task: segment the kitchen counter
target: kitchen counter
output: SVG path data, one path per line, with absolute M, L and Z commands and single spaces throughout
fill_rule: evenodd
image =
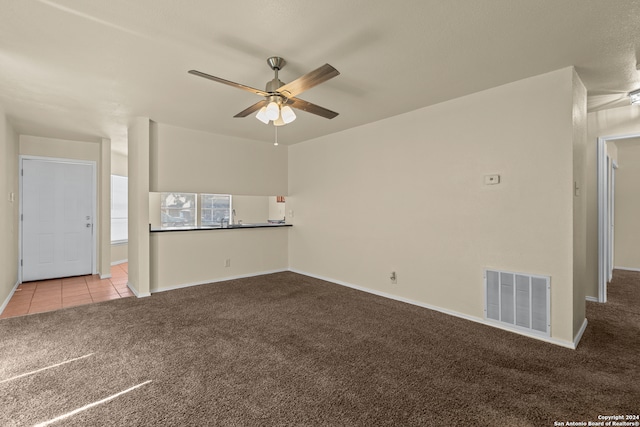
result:
M 187 231 L 216 230 L 234 230 L 239 229 L 262 228 L 268 228 L 291 227 L 293 224 L 271 223 L 250 223 L 246 224 L 234 224 L 223 227 L 217 226 L 209 226 L 187 227 L 169 227 L 159 228 L 150 226 L 150 232 L 164 232 Z

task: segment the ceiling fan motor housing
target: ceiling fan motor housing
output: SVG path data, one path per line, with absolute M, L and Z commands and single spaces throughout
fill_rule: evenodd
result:
M 275 77 L 274 79 L 268 82 L 267 82 L 265 91 L 271 93 L 273 93 L 277 91 L 280 87 L 284 85 L 284 83 Z

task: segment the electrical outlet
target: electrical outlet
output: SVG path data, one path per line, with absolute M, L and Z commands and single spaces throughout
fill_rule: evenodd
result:
M 231 259 L 226 259 L 224 265 L 226 267 L 230 267 L 231 265 Z

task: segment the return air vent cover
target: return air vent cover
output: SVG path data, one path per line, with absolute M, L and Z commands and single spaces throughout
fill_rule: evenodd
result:
M 538 334 L 550 335 L 550 277 L 494 270 L 485 270 L 485 319 L 498 322 L 504 326 L 515 329 L 528 331 Z

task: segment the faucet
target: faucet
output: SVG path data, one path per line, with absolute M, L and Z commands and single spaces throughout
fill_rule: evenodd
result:
M 232 209 L 232 225 L 235 224 L 236 224 L 235 217 L 236 217 L 236 213 L 235 209 Z

